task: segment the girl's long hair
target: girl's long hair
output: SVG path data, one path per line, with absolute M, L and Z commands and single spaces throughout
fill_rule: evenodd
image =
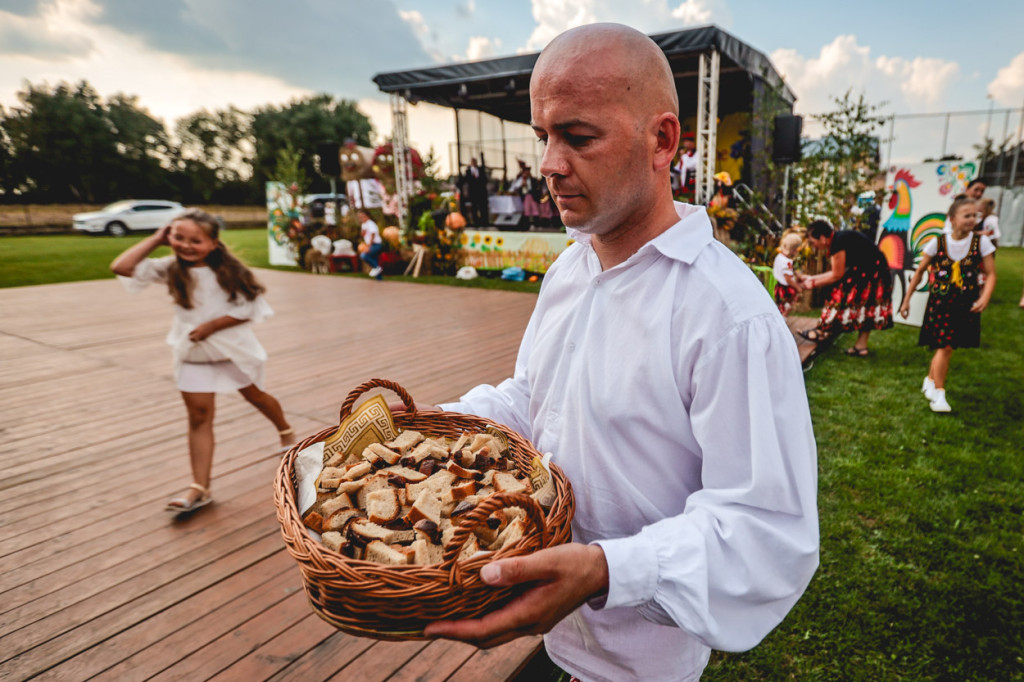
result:
M 228 300 L 234 302 L 240 295 L 250 302 L 265 291 L 265 287 L 257 281 L 252 272 L 228 250 L 227 246 L 219 240 L 221 223 L 219 219 L 204 211 L 193 208 L 186 211 L 173 221 L 189 220 L 196 224 L 216 243 L 216 247 L 207 256 L 204 263 L 213 270 L 221 288 L 228 292 Z M 190 263 L 177 257 L 168 270 L 168 289 L 175 303 L 186 309 L 192 309 L 192 295 L 194 288 L 194 281 L 189 272 Z

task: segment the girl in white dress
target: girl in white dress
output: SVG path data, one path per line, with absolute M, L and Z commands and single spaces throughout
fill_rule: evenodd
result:
M 294 443 L 295 437 L 278 401 L 262 389 L 266 353 L 252 332 L 252 324 L 274 314 L 262 296 L 264 289 L 248 268 L 235 257 L 219 239 L 220 223 L 218 219 L 199 209 L 190 209 L 149 237 L 128 249 L 113 261 L 111 268 L 130 292 L 137 292 L 151 283 L 165 283 L 174 301 L 175 317 L 166 341 L 173 349 L 175 376 L 188 413 L 188 440 L 193 482 L 187 492 L 167 503 L 166 510 L 177 513 L 189 512 L 211 503 L 210 479 L 214 446 L 213 422 L 216 393 L 236 390 L 275 425 L 283 447 Z M 169 245 L 175 255 L 153 259 L 146 257 L 161 245 Z

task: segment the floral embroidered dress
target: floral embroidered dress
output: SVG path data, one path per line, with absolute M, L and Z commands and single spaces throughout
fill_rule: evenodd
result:
M 934 349 L 945 347 L 961 348 L 976 347 L 980 346 L 980 313 L 971 312 L 971 307 L 980 295 L 979 279 L 983 261 L 981 237 L 974 233 L 965 256 L 956 261 L 949 254 L 948 234 L 936 237 L 936 251 L 929 265 L 929 295 L 918 344 Z
M 893 326 L 891 297 L 892 291 L 892 280 L 886 258 L 868 237 L 861 233 L 853 231 L 839 231 L 834 234 L 829 254 L 846 251 L 846 267 L 842 278 L 836 283 L 823 305 L 819 328 L 826 336 L 841 332 L 883 330 Z

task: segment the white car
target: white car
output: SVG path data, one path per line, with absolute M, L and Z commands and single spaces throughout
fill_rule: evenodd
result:
M 73 227 L 77 230 L 94 233 L 104 233 L 114 236 L 123 236 L 130 231 L 141 230 L 157 230 L 185 211 L 185 207 L 177 202 L 157 200 L 125 200 L 110 204 L 99 211 L 75 214 L 73 218 Z

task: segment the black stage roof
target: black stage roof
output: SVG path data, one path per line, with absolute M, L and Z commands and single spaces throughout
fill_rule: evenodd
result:
M 521 55 L 379 74 L 372 78 L 382 92 L 402 94 L 410 102 L 424 101 L 451 108 L 480 110 L 506 120 L 530 123 L 529 80 L 539 53 Z M 764 54 L 717 27 L 712 25 L 650 36 L 665 52 L 675 76 L 680 98 L 681 118 L 695 113 L 697 104 L 698 56 L 714 48 L 720 53 L 719 116 L 739 111 L 751 111 L 753 83 L 758 79 L 778 93 L 791 106 L 796 98 Z

